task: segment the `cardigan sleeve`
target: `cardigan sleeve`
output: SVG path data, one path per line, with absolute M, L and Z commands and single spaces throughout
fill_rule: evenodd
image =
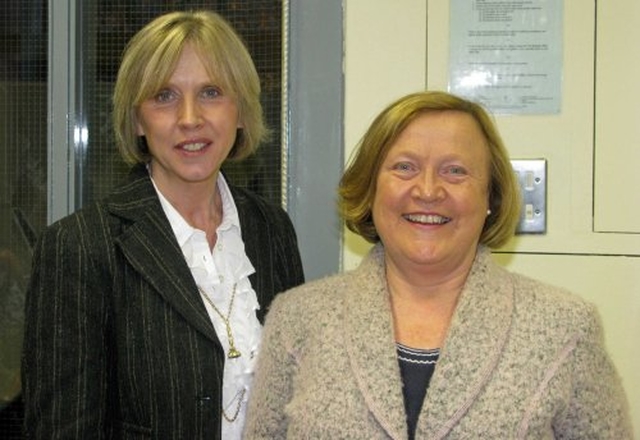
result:
M 108 298 L 88 254 L 88 247 L 97 245 L 87 232 L 81 217 L 73 216 L 48 228 L 40 238 L 35 250 L 30 285 L 26 295 L 25 330 L 22 365 L 23 394 L 25 403 L 25 427 L 28 438 L 103 438 L 102 427 L 107 409 L 106 382 L 106 351 L 104 343 L 106 328 L 106 302 Z
M 250 439 L 281 439 L 286 437 L 287 429 L 286 405 L 291 400 L 293 389 L 293 383 L 296 367 L 295 354 L 287 336 L 291 332 L 290 323 L 286 317 L 287 313 L 283 311 L 281 296 L 275 299 L 266 319 L 263 336 L 263 340 L 258 359 L 254 381 L 249 401 L 248 414 L 243 438 Z
M 633 440 L 629 408 L 620 378 L 605 348 L 603 327 L 595 307 L 591 306 L 583 332 L 583 337 L 578 339 L 574 358 L 574 375 L 573 392 L 568 407 L 558 419 L 554 427 L 556 438 L 563 439 L 584 439 L 591 438 Z

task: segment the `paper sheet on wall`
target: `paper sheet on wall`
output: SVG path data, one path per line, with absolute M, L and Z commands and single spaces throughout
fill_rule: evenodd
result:
M 562 0 L 450 0 L 450 59 L 449 92 L 482 102 L 495 114 L 558 114 L 561 108 L 562 60 Z

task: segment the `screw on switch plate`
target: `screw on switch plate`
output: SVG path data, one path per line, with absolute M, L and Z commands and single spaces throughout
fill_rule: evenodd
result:
M 516 232 L 518 234 L 542 234 L 546 232 L 546 219 L 547 215 L 546 206 L 546 159 L 524 159 L 522 160 L 510 160 L 521 188 L 522 206 L 520 220 Z

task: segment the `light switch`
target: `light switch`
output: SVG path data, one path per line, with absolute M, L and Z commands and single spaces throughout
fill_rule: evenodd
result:
M 518 234 L 541 234 L 546 232 L 546 218 L 547 214 L 546 205 L 546 159 L 513 159 L 511 163 L 521 188 L 522 206 L 520 220 L 516 232 Z

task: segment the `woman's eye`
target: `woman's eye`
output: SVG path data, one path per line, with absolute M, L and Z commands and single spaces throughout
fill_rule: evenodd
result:
M 206 87 L 202 92 L 202 96 L 207 99 L 213 99 L 218 97 L 222 94 L 220 89 L 212 86 L 213 87 Z
M 452 166 L 447 169 L 448 174 L 457 175 L 464 175 L 466 174 L 466 170 L 463 167 L 459 166 Z
M 171 101 L 175 95 L 173 91 L 169 89 L 165 89 L 160 91 L 156 94 L 154 98 L 156 102 L 163 103 L 165 103 Z
M 395 163 L 394 169 L 401 171 L 409 171 L 413 169 L 413 166 L 409 163 L 405 162 L 401 162 L 396 164 Z

